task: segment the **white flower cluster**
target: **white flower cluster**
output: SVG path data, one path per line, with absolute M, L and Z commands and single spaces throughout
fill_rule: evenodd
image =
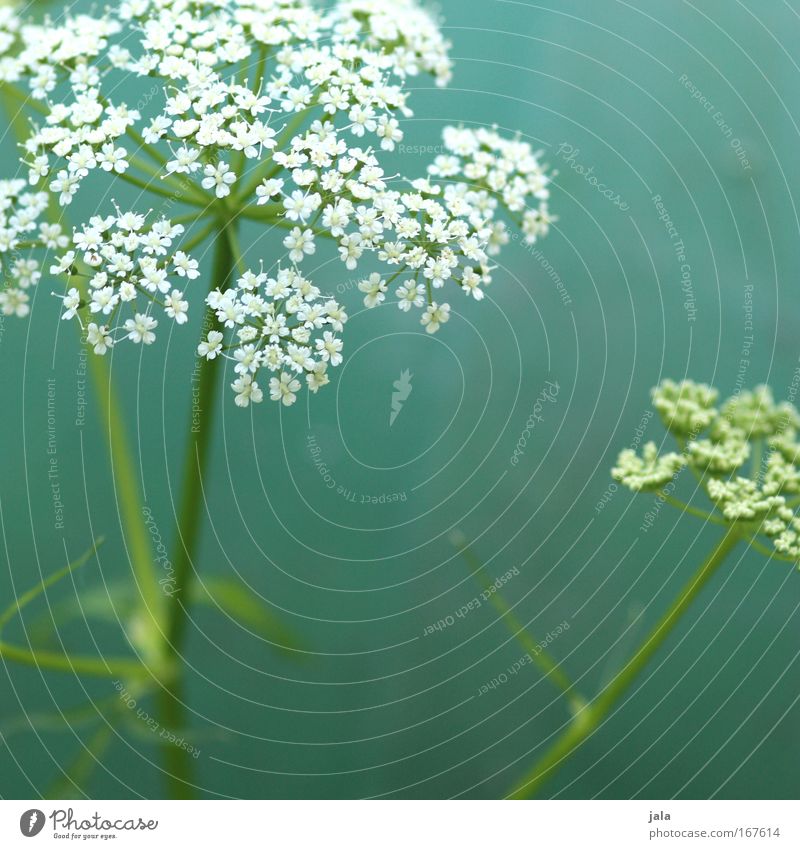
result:
M 294 403 L 302 385 L 299 378 L 304 377 L 309 390 L 315 392 L 329 382 L 328 366 L 337 367 L 342 361 L 342 341 L 338 336 L 347 320 L 346 312 L 336 301 L 322 296 L 321 291 L 294 268 L 283 268 L 273 278 L 262 272 L 247 271 L 238 279 L 236 288 L 212 291 L 206 302 L 214 312 L 221 326 L 232 331 L 233 339 L 228 345 L 224 344 L 225 334 L 213 329 L 198 347 L 198 355 L 210 360 L 222 355 L 235 362 L 234 371 L 238 376 L 232 385 L 237 405 L 243 407 L 263 401 L 263 392 L 256 378 L 262 368 L 273 374 L 269 382 L 270 398 L 287 406 Z
M 102 76 L 119 62 L 117 50 L 109 47 L 109 38 L 122 32 L 122 25 L 110 15 L 95 17 L 79 15 L 69 16 L 58 26 L 47 23 L 16 28 L 18 38 L 8 44 L 0 65 L 0 79 L 7 81 L 27 80 L 31 96 L 38 101 L 52 96 L 61 82 L 68 84 L 70 95 L 63 101 L 48 104 L 43 125 L 36 125 L 23 147 L 31 186 L 46 180 L 50 191 L 57 195 L 62 206 L 70 204 L 82 181 L 95 169 L 121 174 L 129 167 L 125 148 L 116 143 L 141 117 L 138 110 L 129 110 L 125 104 L 114 105 L 100 93 Z
M 677 453 L 671 452 L 659 456 L 657 445 L 651 441 L 644 445 L 641 458 L 633 449 L 626 449 L 620 453 L 616 466 L 612 471 L 612 476 L 633 491 L 659 490 L 673 480 L 678 471 L 684 467 L 685 459 Z
M 789 402 L 776 403 L 768 386 L 740 393 L 718 406 L 718 392 L 704 383 L 665 381 L 653 390 L 653 401 L 665 425 L 678 441 L 680 452 L 659 453 L 654 442 L 645 444 L 641 458 L 630 448 L 622 452 L 612 474 L 615 479 L 633 491 L 661 491 L 685 465 L 691 468 L 721 517 L 739 528 L 743 535 L 752 538 L 761 533 L 771 539 L 778 556 L 800 562 L 800 412 Z
M 74 249 L 61 256 L 50 269 L 50 273 L 86 277 L 87 293 L 84 298 L 78 288 L 72 286 L 63 297 L 63 319 L 74 319 L 86 307 L 94 320 L 84 328 L 95 353 L 101 355 L 123 337 L 145 346 L 153 343 L 158 320 L 151 314 L 158 308 L 179 325 L 187 321 L 188 303 L 183 295 L 186 284 L 199 276 L 198 263 L 184 252 L 171 250 L 174 241 L 185 229 L 163 218 L 148 226 L 145 215 L 117 211 L 116 215 L 94 217 L 73 235 Z
M 48 198 L 47 193 L 26 191 L 26 183 L 22 180 L 2 180 L 0 184 L 0 267 L 3 272 L 5 286 L 0 292 L 0 309 L 4 315 L 15 315 L 23 317 L 29 313 L 29 296 L 26 290 L 37 283 L 41 276 L 40 261 L 28 255 L 32 248 L 56 249 L 66 247 L 67 241 L 59 225 L 40 223 L 39 219 L 47 208 Z
M 529 243 L 549 232 L 549 177 L 531 146 L 519 139 L 504 140 L 495 130 L 444 129 L 444 149 L 423 178 L 386 173 L 380 157 L 404 139 L 401 120 L 410 115 L 408 80 L 429 73 L 442 86 L 451 78 L 450 48 L 433 16 L 413 0 L 342 0 L 324 5 L 305 0 L 124 0 L 95 16 L 67 14 L 57 22 L 23 23 L 9 8 L 0 10 L 0 82 L 27 96 L 35 113 L 22 160 L 32 191 L 24 197 L 15 187 L 14 206 L 44 209 L 49 194 L 64 208 L 100 173 L 194 208 L 198 221 L 213 212 L 219 221 L 245 220 L 285 229 L 283 244 L 295 268 L 316 253 L 320 239 L 332 241 L 344 267 L 351 272 L 368 263 L 359 283 L 368 308 L 383 304 L 392 286 L 400 310 L 420 309 L 424 329 L 432 334 L 450 319 L 451 308 L 442 290 L 449 285 L 480 301 L 493 272 L 489 259 L 510 239 L 502 214 L 517 223 Z M 182 285 L 173 290 L 163 275 L 181 275 L 180 243 L 171 254 L 146 252 L 144 242 L 126 250 L 139 237 L 157 238 L 159 224 L 126 237 L 102 231 L 96 248 L 75 248 L 104 257 L 85 303 L 70 289 L 64 299 L 68 316 L 84 306 L 105 316 L 90 330 L 100 354 L 119 336 L 120 325 L 110 326 L 120 304 L 148 294 L 180 323 L 187 315 Z M 22 315 L 28 310 L 24 289 L 39 278 L 41 261 L 6 271 L 2 310 Z M 133 340 L 149 344 L 154 326 L 150 308 L 138 309 L 120 328 Z M 54 232 L 20 242 L 19 250 L 64 246 Z M 23 219 L 0 245 L 6 254 L 18 233 L 28 233 L 31 224 Z M 133 266 L 122 275 L 115 264 L 124 252 Z M 96 232 L 98 218 L 77 233 Z
M 550 216 L 548 206 L 550 177 L 529 144 L 518 139 L 510 140 L 502 138 L 495 130 L 448 127 L 443 134 L 444 146 L 450 153 L 438 156 L 428 170 L 431 175 L 440 179 L 462 181 L 465 177 L 473 192 L 479 192 L 472 202 L 480 210 L 496 210 L 499 197 L 508 211 L 518 218 L 527 242 L 532 245 L 538 238 L 548 235 L 550 225 L 555 219 Z M 501 245 L 509 241 L 506 226 L 501 220 L 493 224 L 489 253 L 493 255 L 498 253 Z
M 652 391 L 653 403 L 667 429 L 680 438 L 694 437 L 700 432 L 706 429 L 717 416 L 716 403 L 719 395 L 718 391 L 704 384 L 699 384 L 689 381 L 676 382 L 666 379 Z

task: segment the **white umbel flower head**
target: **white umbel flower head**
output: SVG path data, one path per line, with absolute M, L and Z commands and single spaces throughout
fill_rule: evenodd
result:
M 73 285 L 62 298 L 64 310 L 61 318 L 81 320 L 85 311 L 93 317 L 101 316 L 107 336 L 117 341 L 124 337 L 135 343 L 149 345 L 155 341 L 158 321 L 152 314 L 159 309 L 179 326 L 187 322 L 189 305 L 182 288 L 188 279 L 196 276 L 197 263 L 183 252 L 171 253 L 173 243 L 185 232 L 182 225 L 174 225 L 164 217 L 148 225 L 147 217 L 132 211 L 123 212 L 117 208 L 116 214 L 105 217 L 94 216 L 72 235 L 75 248 L 55 260 L 50 269 L 51 274 L 72 276 L 77 263 L 82 263 L 87 270 L 88 283 L 84 299 Z M 96 353 L 105 353 L 109 346 L 102 344 Z
M 367 306 L 378 306 L 393 292 L 401 311 L 421 310 L 421 325 L 432 334 L 449 320 L 448 294 L 455 286 L 477 303 L 492 279 L 491 257 L 510 241 L 508 224 L 513 221 L 529 243 L 544 236 L 555 219 L 548 210 L 550 177 L 537 152 L 521 138 L 505 138 L 495 129 L 445 128 L 443 152 L 424 173 L 399 174 L 381 159 L 403 141 L 413 78 L 428 74 L 442 87 L 452 76 L 449 46 L 435 17 L 416 0 L 337 0 L 325 5 L 306 0 L 126 0 L 92 12 L 30 22 L 5 7 L 0 16 L 0 81 L 36 102 L 21 151 L 25 179 L 0 182 L 0 312 L 24 317 L 32 305 L 30 290 L 45 273 L 70 277 L 62 291 L 63 319 L 79 321 L 99 355 L 121 340 L 150 345 L 165 327 L 188 325 L 193 312 L 191 283 L 210 271 L 190 255 L 219 222 L 216 235 L 271 257 L 274 246 L 259 238 L 236 238 L 241 222 L 279 238 L 304 290 L 298 293 L 284 270 L 265 288 L 263 282 L 214 295 L 220 328 L 206 329 L 200 356 L 235 356 L 241 345 L 254 345 L 255 356 L 236 391 L 240 404 L 260 401 L 253 363 L 275 372 L 281 403 L 290 403 L 298 392 L 279 375 L 301 375 L 314 393 L 327 383 L 341 356 L 338 340 L 317 346 L 318 332 L 340 334 L 346 314 L 333 300 L 309 307 L 309 284 L 299 270 L 327 239 L 347 271 L 357 273 Z M 39 221 L 48 209 L 97 208 L 122 183 L 152 197 L 146 214 L 129 211 L 77 223 L 72 245 L 56 220 Z M 237 336 L 223 345 L 212 333 Z M 194 210 L 172 214 L 176 203 Z

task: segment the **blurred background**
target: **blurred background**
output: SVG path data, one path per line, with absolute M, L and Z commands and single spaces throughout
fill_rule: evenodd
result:
M 452 540 L 461 531 L 521 623 L 550 650 L 583 693 L 593 697 L 623 663 L 717 539 L 715 531 L 664 506 L 650 522 L 655 499 L 609 488 L 609 471 L 620 448 L 665 436 L 650 407 L 649 389 L 664 376 L 708 381 L 727 394 L 768 381 L 779 398 L 794 397 L 800 360 L 798 106 L 800 3 L 567 0 L 539 4 L 501 0 L 444 0 L 437 5 L 456 65 L 449 89 L 416 79 L 403 143 L 390 166 L 418 176 L 436 154 L 443 124 L 496 125 L 529 141 L 557 173 L 550 206 L 558 218 L 549 237 L 531 248 L 515 238 L 500 255 L 494 282 L 482 304 L 451 296 L 454 318 L 433 338 L 391 304 L 366 312 L 354 276 L 321 251 L 312 278 L 349 307 L 345 362 L 326 391 L 287 410 L 270 403 L 241 412 L 226 384 L 204 491 L 206 518 L 198 569 L 203 579 L 238 575 L 275 619 L 270 628 L 247 627 L 209 606 L 193 608 L 185 662 L 198 783 L 207 797 L 501 797 L 508 792 L 570 718 L 562 697 L 533 664 L 511 671 L 525 652 L 490 603 L 456 615 L 482 591 Z M 544 791 L 559 798 L 795 798 L 798 793 L 798 643 L 800 575 L 741 546 L 620 705 Z M 0 326 L 1 608 L 105 534 L 99 557 L 47 593 L 6 638 L 89 653 L 124 651 L 125 590 L 132 582 L 113 490 L 113 471 L 90 391 L 81 420 L 78 393 L 83 354 L 72 328 L 61 326 L 47 280 L 38 288 L 30 321 L 6 318 Z M 112 683 L 4 664 L 0 668 L 0 796 L 31 797 L 53 792 L 98 798 L 159 797 L 163 784 L 157 737 L 135 716 L 104 718 L 118 695 Z M 113 374 L 135 442 L 146 503 L 164 541 L 172 541 L 200 310 L 191 324 L 142 352 L 125 345 L 113 358 Z M 251 261 L 282 254 L 280 236 L 251 227 L 243 235 Z M 48 474 L 55 439 L 64 528 L 56 527 Z M 395 381 L 411 385 L 399 414 L 390 421 Z M 15 152 L 9 135 L 2 141 L 6 171 Z M 91 213 L 85 193 L 71 211 Z

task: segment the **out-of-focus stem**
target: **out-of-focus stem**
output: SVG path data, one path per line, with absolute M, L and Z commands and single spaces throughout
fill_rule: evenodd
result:
M 598 727 L 611 711 L 652 657 L 662 645 L 679 621 L 734 548 L 740 539 L 739 531 L 731 527 L 678 595 L 630 660 L 617 674 L 595 700 L 590 703 L 577 715 L 536 764 L 515 787 L 509 797 L 516 799 L 533 798 L 541 788 L 567 760 L 570 756 Z

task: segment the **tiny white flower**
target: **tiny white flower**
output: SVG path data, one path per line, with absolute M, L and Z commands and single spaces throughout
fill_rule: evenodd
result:
M 172 260 L 175 271 L 179 276 L 188 278 L 190 280 L 197 279 L 200 275 L 198 262 L 190 257 L 182 251 L 177 251 Z
M 87 340 L 88 344 L 92 345 L 94 353 L 98 355 L 104 355 L 113 345 L 113 341 L 105 326 L 99 326 L 94 323 L 89 323 L 87 327 Z
M 62 319 L 67 320 L 74 318 L 80 305 L 81 298 L 77 288 L 70 288 L 63 300 L 64 312 L 62 315 Z
M 120 174 L 125 172 L 128 168 L 129 164 L 125 158 L 126 152 L 124 148 L 120 147 L 116 148 L 111 142 L 103 145 L 100 152 L 96 156 L 97 162 L 103 170 Z
M 50 273 L 55 275 L 67 273 L 71 270 L 74 265 L 76 256 L 74 251 L 69 251 L 55 263 L 50 268 Z
M 358 285 L 359 290 L 365 294 L 364 301 L 365 306 L 369 308 L 373 308 L 384 302 L 387 285 L 379 273 L 373 272 L 367 280 L 361 281 Z
M 327 373 L 327 363 L 322 362 L 316 365 L 314 370 L 306 375 L 306 381 L 310 392 L 316 393 L 321 388 L 329 383 L 330 379 Z
M 257 201 L 257 205 L 264 205 L 273 197 L 281 193 L 284 183 L 283 179 L 269 179 L 264 181 L 256 189 Z
M 62 206 L 71 204 L 73 196 L 76 194 L 78 187 L 80 178 L 75 174 L 69 174 L 66 170 L 58 171 L 57 177 L 50 183 L 50 187 L 53 192 L 59 193 L 59 201 Z
M 109 315 L 115 308 L 119 301 L 119 297 L 111 286 L 107 286 L 100 289 L 96 289 L 91 293 L 90 310 L 93 313 L 101 312 L 105 315 Z
M 166 168 L 169 173 L 189 174 L 198 170 L 201 166 L 198 161 L 200 154 L 200 149 L 190 149 L 184 145 L 173 152 L 173 158 L 167 162 Z
M 253 379 L 251 375 L 248 374 L 239 376 L 231 385 L 236 394 L 235 399 L 235 403 L 242 408 L 248 407 L 250 403 L 260 403 L 263 399 L 263 394 L 257 383 Z
M 313 232 L 309 229 L 303 230 L 296 226 L 283 240 L 283 244 L 289 251 L 289 258 L 296 263 L 300 263 L 303 259 L 305 255 L 310 255 L 314 254 L 316 249 Z
M 301 190 L 296 190 L 288 197 L 284 198 L 283 204 L 286 211 L 286 216 L 289 220 L 305 222 L 315 211 L 321 203 L 321 196 L 317 193 L 305 195 Z
M 224 337 L 222 333 L 218 331 L 210 331 L 207 336 L 206 340 L 202 341 L 198 346 L 197 351 L 198 356 L 211 360 L 215 359 L 222 349 L 222 345 Z
M 433 334 L 439 330 L 440 326 L 448 321 L 450 317 L 450 305 L 445 303 L 440 306 L 434 302 L 427 307 L 421 319 L 421 324 L 425 326 L 426 332 Z
M 205 166 L 204 171 L 205 176 L 201 184 L 203 188 L 208 189 L 214 188 L 216 197 L 220 199 L 227 197 L 231 191 L 230 186 L 237 181 L 236 175 L 231 171 L 229 166 L 225 162 L 221 162 L 216 165 L 209 164 Z
M 168 317 L 173 318 L 178 325 L 186 323 L 188 319 L 188 303 L 183 297 L 183 293 L 175 288 L 165 300 L 165 311 Z
M 172 122 L 165 116 L 156 116 L 151 122 L 143 131 L 142 135 L 146 143 L 151 145 L 156 143 L 165 135 Z
M 398 306 L 402 311 L 407 312 L 413 307 L 420 308 L 424 305 L 425 299 L 425 288 L 422 284 L 416 285 L 412 282 L 400 286 L 397 290 Z
M 150 316 L 137 313 L 133 319 L 128 319 L 125 323 L 124 328 L 127 332 L 127 336 L 133 343 L 148 345 L 152 344 L 155 340 L 156 336 L 152 331 L 157 327 L 158 322 Z
M 270 394 L 271 400 L 279 401 L 285 406 L 291 406 L 296 400 L 296 394 L 299 390 L 301 386 L 298 380 L 288 373 L 282 372 L 279 378 L 274 377 L 270 379 Z
M 316 344 L 317 350 L 324 362 L 329 362 L 333 366 L 339 365 L 342 361 L 341 351 L 343 346 L 342 340 L 338 339 L 329 331 L 325 331 L 323 335 L 323 339 L 317 339 Z

